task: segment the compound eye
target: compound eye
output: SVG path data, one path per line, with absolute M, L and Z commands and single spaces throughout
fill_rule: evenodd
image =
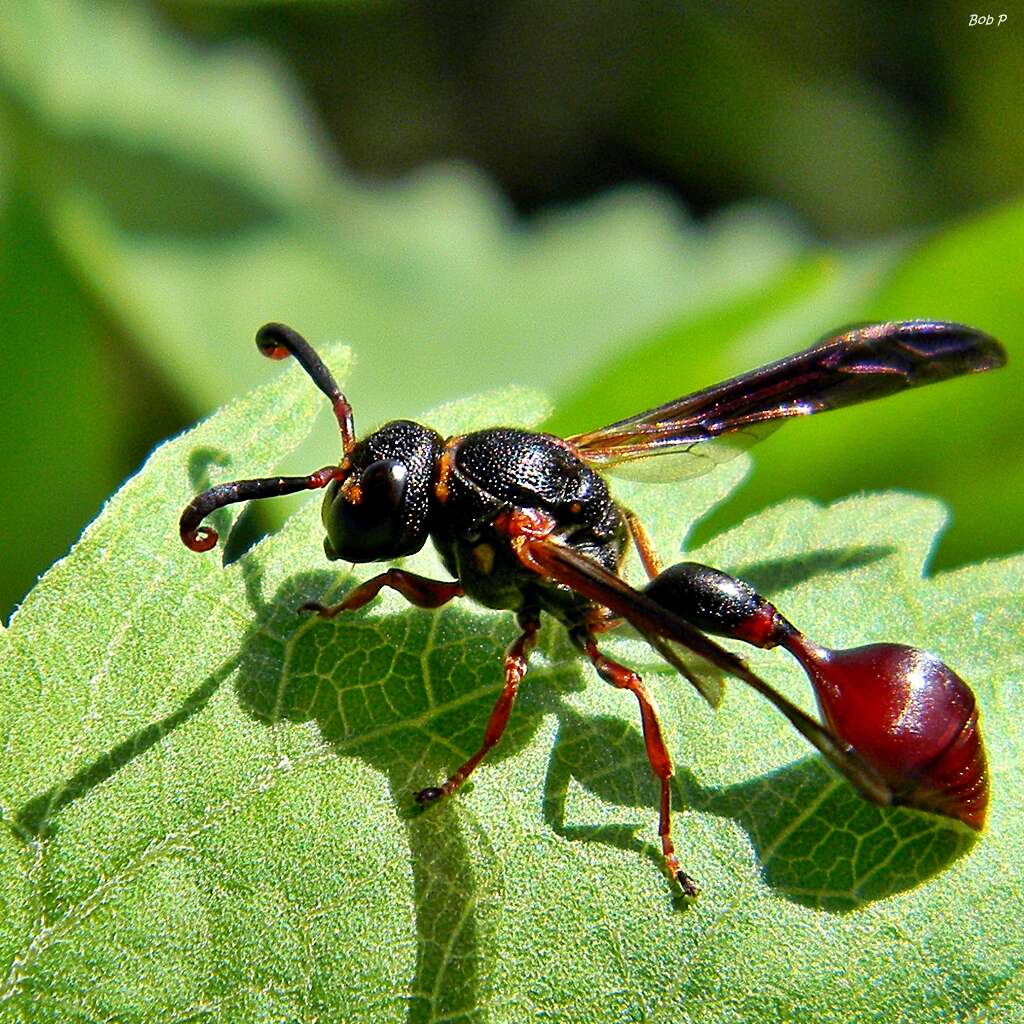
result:
M 408 470 L 404 464 L 396 460 L 378 460 L 367 466 L 359 478 L 357 501 L 349 500 L 351 496 L 338 492 L 332 502 L 333 523 L 329 524 L 328 531 L 337 556 L 347 561 L 362 562 L 391 558 L 400 553 L 405 533 L 405 506 L 408 489 Z
M 395 460 L 379 460 L 372 463 L 364 470 L 360 479 L 361 504 L 384 513 L 391 520 L 400 519 L 408 486 L 408 470 L 402 462 Z

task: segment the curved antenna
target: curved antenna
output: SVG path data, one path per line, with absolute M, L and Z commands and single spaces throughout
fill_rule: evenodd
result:
M 316 489 L 325 487 L 333 480 L 342 478 L 345 474 L 338 466 L 327 466 L 307 476 L 252 479 L 229 482 L 215 486 L 195 497 L 184 510 L 179 520 L 179 531 L 183 543 L 193 551 L 201 552 L 209 550 L 218 542 L 218 532 L 210 526 L 199 526 L 203 519 L 212 512 L 229 504 L 250 500 L 285 495 L 307 489 Z
M 336 466 L 326 466 L 306 476 L 251 479 L 228 482 L 213 487 L 194 498 L 184 510 L 178 523 L 182 542 L 193 551 L 201 552 L 209 550 L 218 542 L 218 532 L 210 526 L 200 526 L 203 519 L 215 510 L 232 503 L 296 493 L 303 490 L 323 488 L 333 481 L 343 479 L 349 470 Z M 256 333 L 256 343 L 261 353 L 269 358 L 280 359 L 293 355 L 318 387 L 331 401 L 340 430 L 344 457 L 354 445 L 354 427 L 351 407 L 329 370 L 306 340 L 296 331 L 280 323 L 267 323 Z
M 256 335 L 256 344 L 262 354 L 273 359 L 283 359 L 290 355 L 294 356 L 316 385 L 330 400 L 340 429 L 343 453 L 347 454 L 354 443 L 354 426 L 351 406 L 334 379 L 332 374 L 308 342 L 295 330 L 281 323 L 271 322 L 260 328 Z

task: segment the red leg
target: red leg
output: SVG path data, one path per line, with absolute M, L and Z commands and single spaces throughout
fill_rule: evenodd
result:
M 645 571 L 650 579 L 657 577 L 662 571 L 661 562 L 645 530 L 637 517 L 631 510 L 622 508 L 633 542 Z
M 389 587 L 399 592 L 412 604 L 418 607 L 431 609 L 439 607 L 456 597 L 463 596 L 464 592 L 460 583 L 437 581 L 398 569 L 391 569 L 368 580 L 355 588 L 338 604 L 326 607 L 318 602 L 306 602 L 299 610 L 316 612 L 320 617 L 330 619 L 342 612 L 361 608 L 377 596 L 382 588 Z
M 671 836 L 671 797 L 670 780 L 673 774 L 673 765 L 662 735 L 655 705 L 636 672 L 602 655 L 592 638 L 586 637 L 582 641 L 582 647 L 601 677 L 616 687 L 631 691 L 636 696 L 640 708 L 645 744 L 650 765 L 660 784 L 659 832 L 665 864 L 670 876 L 677 881 L 686 896 L 697 896 L 699 889 L 696 882 L 681 869 Z
M 504 659 L 505 684 L 487 723 L 481 747 L 440 787 L 427 787 L 414 796 L 418 803 L 427 803 L 452 794 L 470 775 L 491 749 L 499 742 L 508 722 L 519 685 L 527 671 L 529 653 L 535 643 L 540 624 L 536 612 L 520 613 L 519 622 L 522 632 L 510 646 Z

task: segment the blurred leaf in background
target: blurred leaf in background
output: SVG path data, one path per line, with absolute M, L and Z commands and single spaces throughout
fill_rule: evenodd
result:
M 557 413 L 549 425 L 555 432 L 570 432 L 604 403 L 610 421 L 659 402 L 667 380 L 709 384 L 796 349 L 837 326 L 856 321 L 929 317 L 982 325 L 1012 351 L 1010 367 L 982 379 L 965 379 L 789 426 L 757 448 L 754 472 L 744 491 L 701 525 L 700 538 L 737 523 L 752 512 L 796 494 L 831 500 L 868 488 L 903 488 L 942 495 L 954 515 L 938 549 L 937 568 L 1021 548 L 1024 511 L 1024 374 L 1020 365 L 1024 336 L 1020 315 L 1024 302 L 1021 256 L 1024 252 L 1024 204 L 1018 203 L 967 221 L 917 246 L 887 246 L 805 258 L 767 287 L 679 319 L 676 323 L 637 341 L 617 359 L 607 361 L 555 404 Z
M 269 318 L 292 321 L 314 339 L 343 334 L 360 352 L 352 393 L 361 426 L 394 414 L 413 415 L 432 402 L 484 385 L 508 382 L 566 382 L 643 325 L 654 326 L 683 305 L 753 287 L 778 271 L 799 247 L 797 234 L 783 217 L 736 211 L 706 230 L 685 223 L 662 197 L 629 191 L 601 199 L 584 211 L 549 217 L 533 229 L 518 228 L 493 191 L 467 169 L 434 170 L 386 190 L 361 187 L 333 171 L 306 113 L 265 57 L 232 49 L 212 55 L 198 55 L 131 8 L 26 3 L 0 11 L 3 77 L 16 162 L 54 265 L 66 267 L 82 305 L 132 341 L 119 347 L 126 377 L 136 377 L 140 363 L 156 367 L 164 386 L 150 395 L 160 405 L 165 391 L 198 414 L 267 374 L 250 341 L 255 327 Z M 26 476 L 22 493 L 8 492 L 10 541 L 31 534 L 39 491 Z M 19 437 L 25 463 L 40 465 L 54 447 L 67 448 L 66 433 Z M 34 379 L 60 379 L 60 366 L 42 360 L 28 365 L 18 390 L 35 389 Z M 55 527 L 67 543 L 95 508 L 79 504 Z M 97 503 L 112 481 L 84 468 Z M 24 424 L 47 417 L 48 404 L 22 410 Z M 8 583 L 8 602 L 28 584 L 22 575 Z M 37 552 L 52 559 L 64 545 L 58 543 Z M 110 327 L 103 341 L 77 350 L 106 350 Z
M 555 427 L 581 430 L 792 351 L 844 322 L 873 317 L 943 316 L 977 323 L 1020 352 L 1020 210 L 1011 203 L 926 239 L 907 232 L 985 201 L 1019 194 L 1019 134 L 994 130 L 1011 91 L 1009 37 L 980 42 L 951 10 L 882 15 L 867 5 L 835 4 L 815 13 L 835 31 L 815 31 L 792 5 L 751 14 L 670 3 L 577 5 L 539 3 L 127 4 L 27 1 L 0 10 L 0 100 L 4 127 L 2 301 L 12 337 L 1 456 L 8 467 L 0 603 L 10 608 L 155 440 L 268 375 L 250 340 L 264 319 L 285 319 L 315 339 L 345 339 L 357 354 L 350 390 L 360 427 L 509 380 L 561 394 Z M 942 565 L 1015 549 L 1024 541 L 1018 370 L 1013 355 L 1009 371 L 785 430 L 765 446 L 752 484 L 705 529 L 709 532 L 784 494 L 826 496 L 894 484 L 934 492 L 953 504 L 957 518 L 939 553 Z M 332 432 L 325 429 L 285 467 L 335 456 Z M 867 48 L 860 31 L 878 17 L 899 46 Z M 639 178 L 673 190 L 702 215 L 695 223 L 663 191 L 629 184 Z M 422 164 L 456 157 L 484 168 L 502 187 L 465 164 Z M 815 243 L 800 222 L 845 246 Z M 344 162 L 378 185 L 360 183 L 339 168 Z M 61 484 L 41 495 L 39 474 Z M 889 231 L 887 242 L 854 241 Z

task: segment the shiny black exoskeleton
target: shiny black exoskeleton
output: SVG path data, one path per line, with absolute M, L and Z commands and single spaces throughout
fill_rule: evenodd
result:
M 390 422 L 354 445 L 348 455 L 349 470 L 345 479 L 335 478 L 328 486 L 323 503 L 322 518 L 327 534 L 324 545 L 328 559 L 360 563 L 393 559 L 415 553 L 424 546 L 435 517 L 433 484 L 444 443 L 437 433 L 411 421 L 399 420 Z
M 502 512 L 527 508 L 549 514 L 558 540 L 612 572 L 618 571 L 628 539 L 626 523 L 601 477 L 581 460 L 566 442 L 554 436 L 507 428 L 494 428 L 451 439 L 445 446 L 430 532 L 446 569 L 461 582 L 467 596 L 486 606 L 498 609 L 542 608 L 570 627 L 580 623 L 594 604 L 563 585 L 540 578 L 524 566 L 512 548 L 510 536 L 495 524 Z
M 698 887 L 681 869 L 670 834 L 672 764 L 653 702 L 637 673 L 602 654 L 596 638 L 625 619 L 714 706 L 721 697 L 721 683 L 692 667 L 693 657 L 747 683 L 775 706 L 865 797 L 879 803 L 904 803 L 982 828 L 988 799 L 986 763 L 974 698 L 967 684 L 935 657 L 902 645 L 879 644 L 836 652 L 812 643 L 750 586 L 710 567 L 684 562 L 663 571 L 637 517 L 614 501 L 598 469 L 667 453 L 689 461 L 691 473 L 704 472 L 729 455 L 717 442 L 724 434 L 749 439 L 775 421 L 878 398 L 900 390 L 1002 365 L 1006 356 L 998 342 L 973 328 L 943 322 L 909 321 L 855 327 L 787 358 L 611 425 L 567 439 L 502 426 L 446 439 L 407 419 L 390 422 L 361 440 L 355 439 L 351 406 L 320 359 L 302 336 L 280 324 L 268 324 L 256 334 L 259 351 L 272 358 L 295 357 L 332 404 L 341 434 L 343 459 L 308 475 L 221 483 L 193 499 L 180 516 L 180 538 L 194 551 L 208 550 L 218 534 L 201 523 L 210 512 L 229 503 L 326 487 L 322 511 L 327 558 L 352 562 L 388 561 L 416 553 L 431 538 L 452 581 L 433 580 L 393 567 L 359 584 L 331 608 L 312 601 L 302 607 L 327 619 L 362 607 L 388 586 L 419 607 L 435 608 L 464 595 L 490 608 L 513 610 L 521 630 L 505 657 L 505 680 L 479 749 L 444 782 L 416 794 L 423 804 L 453 793 L 501 738 L 545 611 L 559 620 L 605 681 L 636 696 L 648 758 L 660 786 L 659 834 L 666 868 L 688 896 Z M 708 632 L 764 648 L 781 647 L 796 657 L 812 682 L 825 722 L 813 719 L 707 636 Z M 622 561 L 630 538 L 651 581 L 639 591 L 621 579 Z
M 416 553 L 431 537 L 446 568 L 461 584 L 467 597 L 494 609 L 544 609 L 570 627 L 580 624 L 594 605 L 564 585 L 540 579 L 524 566 L 512 549 L 510 537 L 494 525 L 501 513 L 526 507 L 551 515 L 558 539 L 612 572 L 618 571 L 628 539 L 626 523 L 601 477 L 578 457 L 564 440 L 550 435 L 508 428 L 483 430 L 443 441 L 435 431 L 408 420 L 392 421 L 353 445 L 345 461 L 347 476 L 329 483 L 321 512 L 326 531 L 325 552 L 329 558 L 352 562 L 385 561 Z

